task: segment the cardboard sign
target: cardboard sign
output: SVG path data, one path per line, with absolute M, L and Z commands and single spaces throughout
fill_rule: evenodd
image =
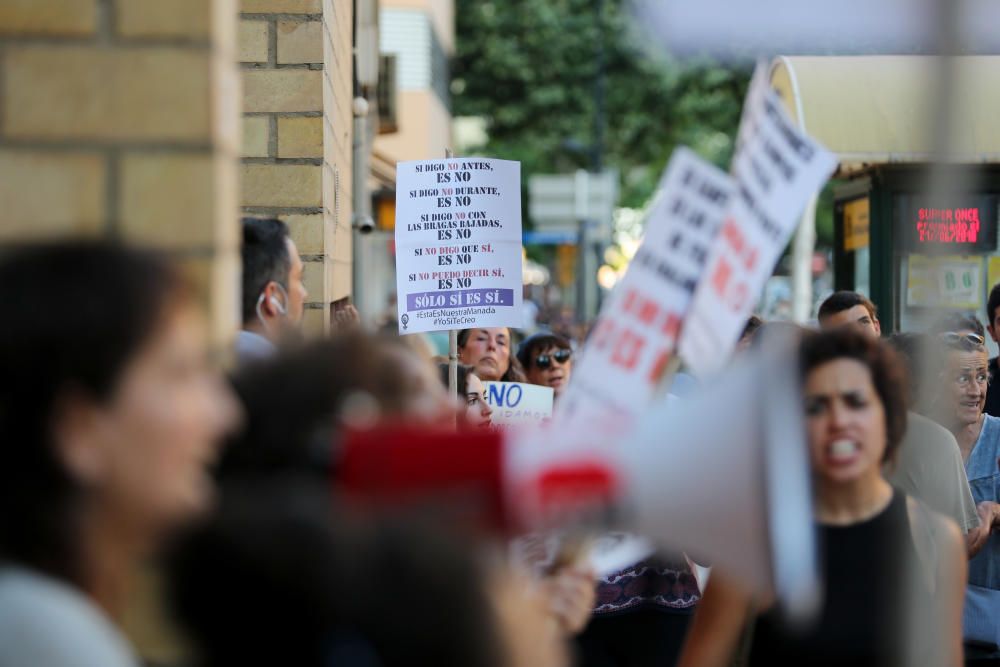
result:
M 710 253 L 705 281 L 698 286 L 680 344 L 680 353 L 692 371 L 703 376 L 718 371 L 726 364 L 765 283 L 797 225 L 806 204 L 837 166 L 835 157 L 797 127 L 787 116 L 780 100 L 763 76 L 755 76 L 748 95 L 732 170 L 737 186 L 718 238 Z
M 451 158 L 447 159 L 398 163 L 395 232 L 399 334 L 475 327 L 522 326 L 522 265 L 520 183 L 520 163 L 504 160 L 477 158 Z
M 552 388 L 525 383 L 488 381 L 483 383 L 486 402 L 493 408 L 492 423 L 500 425 L 538 423 L 552 418 L 554 394 Z
M 618 430 L 630 424 L 624 417 L 639 415 L 651 398 L 669 359 L 675 352 L 678 334 L 696 288 L 703 276 L 710 249 L 717 235 L 734 188 L 731 177 L 685 148 L 679 148 L 674 153 L 661 181 L 660 189 L 647 221 L 644 239 L 626 273 L 602 310 L 579 362 L 575 365 L 571 383 L 559 405 L 559 418 L 593 421 L 603 414 L 613 415 Z

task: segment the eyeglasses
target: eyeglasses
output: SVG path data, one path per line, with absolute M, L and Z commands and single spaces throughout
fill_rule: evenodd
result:
M 979 334 L 970 332 L 964 334 L 956 332 L 945 332 L 938 335 L 945 344 L 952 346 L 957 346 L 978 348 L 985 346 L 985 338 Z
M 554 360 L 560 364 L 564 364 L 572 357 L 572 351 L 568 349 L 561 349 L 551 354 L 540 354 L 534 359 L 535 366 L 541 369 L 548 369 Z

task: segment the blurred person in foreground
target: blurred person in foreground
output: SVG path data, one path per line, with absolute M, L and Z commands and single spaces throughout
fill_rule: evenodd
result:
M 563 666 L 566 651 L 560 618 L 551 611 L 553 596 L 543 587 L 534 585 L 497 559 L 488 569 L 486 592 L 496 614 L 503 651 L 494 651 L 486 630 L 475 630 L 483 616 L 477 601 L 485 584 L 453 565 L 471 557 L 445 549 L 435 558 L 436 531 L 446 524 L 451 531 L 467 526 L 464 509 L 417 503 L 413 510 L 436 519 L 426 533 L 403 526 L 407 536 L 394 538 L 391 555 L 369 541 L 344 548 L 340 559 L 323 556 L 338 549 L 325 536 L 278 539 L 294 519 L 275 517 L 270 529 L 266 512 L 239 510 L 245 522 L 231 529 L 225 501 L 230 498 L 237 508 L 245 501 L 279 509 L 284 486 L 291 485 L 293 494 L 313 485 L 309 512 L 321 517 L 340 505 L 331 488 L 337 472 L 339 444 L 344 429 L 363 430 L 385 424 L 449 426 L 457 406 L 431 367 L 398 339 L 352 332 L 290 349 L 238 371 L 233 382 L 248 414 L 246 425 L 227 446 L 218 471 L 224 500 L 223 512 L 207 529 L 211 535 L 223 529 L 224 541 L 203 542 L 197 535 L 180 546 L 173 579 L 182 622 L 195 636 L 208 664 L 246 664 L 248 657 L 296 655 L 297 664 L 398 664 Z M 229 599 L 198 583 L 217 581 L 240 593 Z M 345 644 L 362 652 L 358 663 L 336 661 Z M 265 631 L 273 621 L 276 628 L 290 628 L 285 636 Z M 262 629 L 249 634 L 260 638 L 248 648 L 246 627 Z M 288 575 L 273 586 L 267 582 L 276 572 Z M 487 659 L 508 653 L 513 657 L 498 664 Z M 329 637 L 339 653 L 330 654 L 323 640 Z M 474 535 L 464 534 L 469 545 L 480 543 Z M 451 632 L 464 635 L 448 647 Z M 255 597 L 254 583 L 260 579 L 263 590 Z M 327 523 L 320 517 L 307 531 Z M 333 530 L 352 530 L 335 523 Z M 281 653 L 289 642 L 296 647 Z
M 246 416 L 242 426 L 225 445 L 216 471 L 220 478 L 243 474 L 268 475 L 289 470 L 314 469 L 318 474 L 329 475 L 334 462 L 334 449 L 338 432 L 346 426 L 365 428 L 385 421 L 434 426 L 449 425 L 455 414 L 456 403 L 441 384 L 434 367 L 415 353 L 397 337 L 370 335 L 356 329 L 325 339 L 282 350 L 268 359 L 239 368 L 232 379 L 235 390 L 243 405 Z
M 804 391 L 804 407 L 815 498 L 814 515 L 819 537 L 823 598 L 818 617 L 802 627 L 795 627 L 767 600 L 752 601 L 741 582 L 714 571 L 695 619 L 680 665 L 687 667 L 729 666 L 745 623 L 751 626 L 748 665 L 887 665 L 911 658 L 917 664 L 958 666 L 962 661 L 961 622 L 966 558 L 956 525 L 890 485 L 882 475 L 883 465 L 895 455 L 906 425 L 905 374 L 890 347 L 856 331 L 838 330 L 804 335 L 799 355 Z
M 243 218 L 242 223 L 243 238 L 241 247 L 242 265 L 242 329 L 236 338 L 236 353 L 241 362 L 270 356 L 281 342 L 299 331 L 303 315 L 303 307 L 307 294 L 303 281 L 304 266 L 286 224 L 278 219 L 266 218 Z
M 573 352 L 570 341 L 561 335 L 550 332 L 540 332 L 533 335 L 523 341 L 518 349 L 517 358 L 525 373 L 529 383 L 553 388 L 554 399 L 558 399 L 565 390 L 571 379 L 573 364 L 572 356 Z
M 460 402 L 459 419 L 463 426 L 473 428 L 490 428 L 492 424 L 492 409 L 485 399 L 485 391 L 483 383 L 474 372 L 472 367 L 462 364 L 457 364 L 457 377 L 456 396 Z M 442 382 L 447 387 L 449 380 L 449 363 L 440 363 L 438 367 Z
M 511 352 L 513 342 L 511 329 L 504 327 L 465 329 L 458 332 L 457 339 L 460 362 L 473 367 L 477 376 L 483 381 L 526 382 L 525 374 L 518 360 Z
M 367 515 L 362 522 L 334 510 L 328 486 L 293 475 L 228 484 L 218 512 L 177 542 L 171 561 L 171 599 L 178 618 L 194 642 L 197 667 L 221 667 L 264 664 L 303 667 L 399 667 L 415 665 L 442 667 L 566 667 L 566 649 L 542 599 L 501 563 L 480 557 L 473 543 L 445 533 L 431 522 Z
M 157 549 L 165 536 L 209 505 L 212 487 L 205 467 L 216 454 L 218 440 L 238 417 L 236 405 L 220 376 L 208 366 L 207 332 L 193 291 L 161 256 L 102 242 L 64 242 L 25 247 L 0 260 L 0 293 L 7 317 L 0 331 L 0 396 L 0 553 L 0 664 L 54 667 L 85 665 L 121 667 L 137 664 L 133 652 L 115 623 L 128 598 L 129 581 L 140 561 Z
M 975 509 L 957 442 L 952 434 L 938 423 L 910 409 L 906 414 L 907 423 L 905 435 L 895 460 L 885 469 L 886 478 L 894 487 L 927 503 L 930 508 L 955 520 L 960 529 L 966 536 L 967 548 L 970 556 L 977 552 L 983 539 L 983 530 L 990 530 L 981 526 L 980 515 Z M 830 296 L 819 308 L 818 320 L 822 330 L 849 329 L 875 340 L 879 340 L 881 329 L 875 306 L 870 300 L 855 292 L 839 291 Z M 912 381 L 908 387 L 898 387 L 901 392 L 919 385 L 923 373 L 920 363 L 909 365 Z M 911 395 L 910 408 L 919 405 L 920 392 L 906 392 Z M 902 361 L 908 361 L 912 358 L 904 354 Z M 925 361 L 928 356 L 917 361 Z
M 975 331 L 975 324 L 960 316 L 951 322 L 952 331 L 944 331 L 935 335 L 943 354 L 943 368 L 937 379 L 933 403 L 936 418 L 955 435 L 965 463 L 965 469 L 982 524 L 982 537 L 969 564 L 969 588 L 966 607 L 965 634 L 969 664 L 1000 664 L 1000 650 L 997 646 L 1000 628 L 1000 540 L 992 533 L 1000 524 L 1000 509 L 997 484 L 1000 452 L 1000 419 L 982 412 L 988 384 L 988 362 L 984 337 Z M 985 633 L 975 630 L 974 625 L 984 626 Z

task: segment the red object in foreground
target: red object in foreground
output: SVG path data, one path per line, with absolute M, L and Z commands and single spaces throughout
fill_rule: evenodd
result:
M 436 504 L 467 517 L 491 530 L 506 531 L 510 525 L 503 492 L 503 434 L 499 432 L 459 432 L 388 426 L 365 431 L 351 431 L 345 434 L 342 452 L 337 464 L 335 483 L 350 499 L 381 507 Z
M 621 498 L 621 478 L 610 460 L 584 451 L 547 457 L 545 449 L 553 443 L 533 440 L 520 440 L 505 431 L 457 432 L 385 425 L 371 430 L 345 432 L 342 453 L 335 467 L 335 484 L 349 500 L 360 506 L 395 509 L 411 507 L 429 508 L 456 525 L 509 534 L 592 520 Z M 537 456 L 522 457 L 516 471 L 510 468 L 513 447 L 539 448 Z

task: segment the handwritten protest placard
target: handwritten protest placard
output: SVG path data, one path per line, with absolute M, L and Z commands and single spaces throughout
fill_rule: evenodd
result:
M 680 341 L 680 354 L 691 370 L 700 375 L 712 374 L 724 366 L 766 281 L 793 231 L 807 202 L 833 171 L 837 162 L 834 156 L 793 124 L 785 112 L 780 99 L 763 76 L 755 75 L 746 102 L 731 172 L 737 183 L 736 193 L 732 198 L 717 241 L 712 247 L 705 279 L 698 288 Z
M 475 327 L 522 326 L 522 265 L 520 183 L 520 163 L 505 160 L 478 158 L 450 158 L 398 163 L 397 170 L 396 229 L 395 233 L 399 330 L 401 334 Z
M 490 382 L 484 382 L 485 400 L 493 408 L 492 423 L 502 425 L 537 423 L 542 422 L 552 417 L 554 396 L 552 388 L 531 384 L 511 382 Z
M 622 416 L 639 414 L 651 398 L 669 359 L 675 352 L 677 340 L 693 294 L 703 275 L 711 246 L 717 235 L 734 188 L 730 177 L 685 148 L 679 148 L 674 153 L 662 179 L 658 196 L 647 220 L 645 236 L 625 275 L 601 312 L 565 395 L 560 399 L 559 418 L 583 414 L 589 420 L 602 414 L 614 414 L 619 429 L 623 425 Z

